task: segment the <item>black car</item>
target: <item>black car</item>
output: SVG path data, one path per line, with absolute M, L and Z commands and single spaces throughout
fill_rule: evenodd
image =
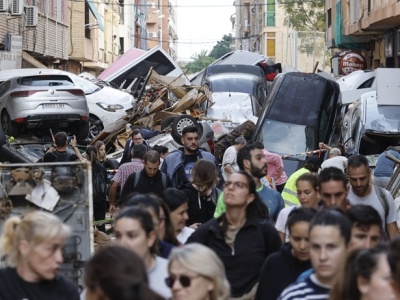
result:
M 278 74 L 274 82 L 272 88 L 263 107 L 253 135 L 253 141 L 262 141 L 268 151 L 282 155 L 285 167 L 285 172 L 290 175 L 304 164 L 308 152 L 319 149 L 319 142 L 330 144 L 338 142 L 340 131 L 336 129 L 340 119 L 341 103 L 339 85 L 333 81 L 316 74 L 309 74 L 297 72 Z

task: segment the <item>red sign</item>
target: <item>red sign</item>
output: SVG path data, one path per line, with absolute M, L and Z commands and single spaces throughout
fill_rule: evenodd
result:
M 367 67 L 366 59 L 365 58 L 362 54 L 355 52 L 350 52 L 345 55 L 342 58 L 340 62 L 340 70 L 342 74 L 347 75 L 357 70 L 365 70 Z

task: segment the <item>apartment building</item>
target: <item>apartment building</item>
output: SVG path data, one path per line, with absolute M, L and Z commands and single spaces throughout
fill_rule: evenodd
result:
M 235 35 L 233 49 L 238 50 L 243 50 L 262 54 L 283 65 L 289 65 L 303 72 L 309 72 L 313 71 L 315 64 L 319 62 L 318 68 L 326 70 L 330 68 L 327 64 L 327 60 L 325 48 L 325 32 L 308 31 L 300 32 L 295 31 L 288 26 L 290 19 L 287 15 L 283 4 L 275 0 L 237 0 L 234 2 L 235 10 L 235 14 L 231 19 L 234 29 Z
M 346 50 L 356 50 L 362 53 L 367 59 L 367 68 L 390 67 L 399 67 L 400 49 L 400 2 L 397 0 L 350 0 L 346 1 L 340 0 L 326 0 L 327 28 L 327 46 L 333 49 L 337 48 L 336 52 Z
M 175 60 L 177 56 L 177 44 L 176 42 L 178 38 L 177 33 L 177 22 L 176 9 L 175 9 L 177 1 L 175 0 L 159 0 L 155 2 L 147 2 L 148 7 L 147 16 L 147 34 L 148 48 L 150 49 L 156 46 L 161 46 L 163 50 L 167 52 Z

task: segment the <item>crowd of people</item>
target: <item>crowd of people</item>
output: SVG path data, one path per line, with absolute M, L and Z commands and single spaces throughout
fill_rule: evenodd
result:
M 123 159 L 111 183 L 109 194 L 110 204 L 109 213 L 115 214 L 113 246 L 101 248 L 85 265 L 82 299 L 93 300 L 157 299 L 214 300 L 316 299 L 349 300 L 400 300 L 400 237 L 397 225 L 398 216 L 393 197 L 382 185 L 383 179 L 376 185 L 374 177 L 388 177 L 387 168 L 373 176 L 367 160 L 362 154 L 342 158 L 343 150 L 337 147 L 320 146 L 329 150 L 329 157 L 323 162 L 316 156 L 311 156 L 303 167 L 288 177 L 285 172 L 281 157 L 266 150 L 261 143 L 248 143 L 242 138 L 237 138 L 224 156 L 221 165 L 213 155 L 200 148 L 197 127 L 187 126 L 182 131 L 182 148 L 171 153 L 162 148 L 150 149 L 139 130 L 133 130 L 132 137 L 125 147 Z M 0 270 L 0 299 L 79 299 L 78 289 L 66 278 L 58 273 L 63 260 L 61 251 L 70 230 L 57 216 L 35 210 L 22 217 L 11 217 L 5 222 L 0 242 L 1 253 L 5 256 L 8 267 Z M 102 174 L 107 163 L 103 142 L 87 148 L 86 157 Z M 106 213 L 104 199 L 93 199 L 99 219 Z M 53 151 L 63 152 L 65 148 L 57 148 Z

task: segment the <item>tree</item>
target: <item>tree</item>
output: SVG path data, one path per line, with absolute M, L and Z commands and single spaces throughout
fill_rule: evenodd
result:
M 305 0 L 287 0 L 280 2 L 286 12 L 285 24 L 297 31 L 316 31 L 325 32 L 325 21 L 324 0 L 317 0 L 313 1 Z
M 224 35 L 222 39 L 222 40 L 217 42 L 217 45 L 214 46 L 209 55 L 209 56 L 213 58 L 218 59 L 224 55 L 230 52 L 231 52 L 231 48 L 232 36 L 231 34 L 227 35 Z
M 207 51 L 206 50 L 202 50 L 198 53 L 196 53 L 191 56 L 192 61 L 188 63 L 187 63 L 186 67 L 188 71 L 188 73 L 194 73 L 198 72 L 202 70 L 215 61 L 215 59 L 207 55 Z

